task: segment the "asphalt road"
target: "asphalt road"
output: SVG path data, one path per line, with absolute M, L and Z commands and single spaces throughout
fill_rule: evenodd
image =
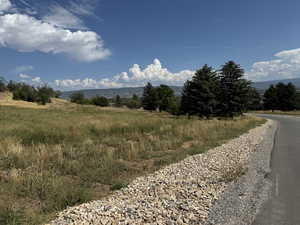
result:
M 271 166 L 272 170 L 271 174 L 271 178 L 274 184 L 272 188 L 271 196 L 262 209 L 254 221 L 253 225 L 300 225 L 300 117 L 269 115 L 258 115 L 264 117 L 278 121 L 279 124 L 277 133 L 275 137 L 275 142 L 271 162 Z

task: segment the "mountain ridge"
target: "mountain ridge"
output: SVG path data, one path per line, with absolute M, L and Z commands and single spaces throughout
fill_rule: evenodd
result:
M 75 92 L 80 92 L 84 94 L 86 98 L 91 98 L 98 95 L 99 96 L 103 96 L 108 98 L 112 98 L 118 95 L 123 98 L 130 98 L 134 94 L 139 95 L 137 96 L 142 96 L 143 91 L 143 87 L 124 87 L 126 88 L 122 88 L 100 89 L 83 89 L 79 90 L 69 91 L 62 92 L 61 98 L 66 99 L 70 98 L 71 95 Z M 286 84 L 290 82 L 294 84 L 299 91 L 300 89 L 300 78 L 295 78 L 295 79 L 273 80 L 271 81 L 253 82 L 252 85 L 255 88 L 261 93 L 265 91 L 269 86 L 273 84 L 274 85 L 278 83 L 279 82 L 285 83 Z M 170 86 L 174 91 L 175 95 L 181 95 L 181 92 L 183 87 L 181 86 Z

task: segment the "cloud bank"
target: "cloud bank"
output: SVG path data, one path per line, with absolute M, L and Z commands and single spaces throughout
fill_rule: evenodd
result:
M 279 52 L 274 55 L 275 59 L 273 60 L 257 62 L 253 64 L 251 70 L 247 74 L 247 78 L 257 81 L 273 80 L 282 79 L 288 79 L 293 78 L 300 77 L 300 48 L 297 49 L 287 50 Z
M 57 88 L 64 89 L 101 88 L 112 88 L 131 87 L 135 87 L 144 86 L 148 81 L 155 85 L 164 84 L 179 86 L 183 84 L 186 80 L 190 79 L 194 75 L 194 71 L 189 70 L 185 70 L 175 73 L 170 72 L 167 68 L 164 68 L 159 60 L 155 59 L 152 64 L 148 65 L 143 70 L 139 64 L 135 64 L 130 68 L 128 72 L 123 72 L 118 74 L 111 78 L 105 78 L 98 80 L 93 79 L 89 78 L 83 79 L 75 79 L 55 80 L 53 85 Z
M 0 0 L 0 14 L 10 9 L 12 6 L 11 2 L 8 0 Z
M 130 68 L 128 72 L 123 72 L 114 76 L 115 77 L 97 80 L 89 78 L 83 79 L 75 79 L 57 80 L 53 83 L 57 88 L 64 89 L 100 88 L 109 88 L 132 87 L 144 86 L 148 81 L 155 85 L 164 84 L 179 86 L 182 86 L 186 80 L 191 79 L 195 72 L 191 70 L 185 70 L 175 73 L 170 72 L 167 68 L 164 68 L 159 60 L 155 59 L 152 64 L 148 65 L 143 70 L 139 64 L 135 64 Z M 300 48 L 291 50 L 281 51 L 274 55 L 277 58 L 273 60 L 257 62 L 252 65 L 250 71 L 246 72 L 246 78 L 254 81 L 279 80 L 300 77 Z
M 38 51 L 46 53 L 59 54 L 61 53 L 66 55 L 79 61 L 83 61 L 88 62 L 105 59 L 112 53 L 104 47 L 104 43 L 100 35 L 92 31 L 82 30 L 77 30 L 73 31 L 67 28 L 79 28 L 83 26 L 82 22 L 65 9 L 58 6 L 53 8 L 49 15 L 44 18 L 46 20 L 40 20 L 30 15 L 18 13 L 5 13 L 0 16 L 0 46 L 15 49 L 20 52 L 31 52 Z M 10 9 L 13 5 L 7 0 L 0 0 L 0 12 L 4 12 Z

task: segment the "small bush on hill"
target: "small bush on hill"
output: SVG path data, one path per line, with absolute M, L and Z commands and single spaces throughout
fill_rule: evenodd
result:
M 125 106 L 131 109 L 137 109 L 141 107 L 141 102 L 140 98 L 136 95 L 135 94 L 131 97 L 133 98 L 127 99 L 129 98 L 125 99 L 122 99 L 122 102 L 123 100 Z
M 93 98 L 92 97 L 91 102 L 92 104 L 98 106 L 105 107 L 109 106 L 109 102 L 108 99 L 102 96 L 97 96 Z
M 81 92 L 74 92 L 70 97 L 70 101 L 74 103 L 81 104 L 85 104 L 87 102 L 83 93 Z
M 55 91 L 50 87 L 46 85 L 38 87 L 37 88 L 24 83 L 17 83 L 11 82 L 8 84 L 8 88 L 13 94 L 13 99 L 16 100 L 21 100 L 31 102 L 36 102 L 40 104 L 44 105 L 48 103 L 51 103 L 51 98 L 53 97 L 57 97 L 60 93 Z
M 106 98 L 102 96 L 97 96 L 90 99 L 85 98 L 84 94 L 81 92 L 75 92 L 71 95 L 70 100 L 70 101 L 77 104 L 88 105 L 94 105 L 104 107 L 109 106 L 109 100 Z

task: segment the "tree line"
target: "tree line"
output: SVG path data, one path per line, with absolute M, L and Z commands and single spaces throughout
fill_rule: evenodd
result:
M 0 92 L 8 91 L 12 93 L 13 95 L 13 99 L 16 100 L 21 100 L 31 102 L 36 102 L 40 104 L 44 105 L 48 103 L 51 103 L 51 98 L 57 98 L 59 97 L 61 93 L 60 91 L 56 91 L 50 87 L 46 85 L 44 85 L 37 87 L 21 82 L 16 82 L 12 81 L 6 82 L 2 77 L 0 80 Z
M 118 95 L 115 96 L 115 98 L 107 98 L 103 96 L 97 96 L 90 98 L 86 98 L 82 92 L 78 91 L 71 94 L 70 99 L 71 102 L 84 105 L 94 105 L 104 107 L 110 106 L 119 107 L 126 107 L 132 109 L 136 109 L 141 108 L 141 99 L 135 94 L 133 94 L 132 98 L 122 98 Z
M 270 85 L 270 86 L 265 92 L 263 97 L 264 101 L 264 109 L 273 111 L 276 110 L 289 111 L 293 110 L 300 109 L 300 93 L 297 93 L 296 88 L 292 83 L 285 84 L 280 82 L 276 85 Z
M 209 118 L 217 116 L 228 117 L 232 117 L 240 115 L 248 110 L 250 106 L 253 106 L 257 103 L 259 94 L 255 89 L 251 87 L 251 82 L 243 78 L 244 74 L 244 70 L 239 65 L 232 61 L 229 61 L 218 71 L 207 65 L 205 65 L 195 73 L 191 80 L 186 81 L 183 88 L 181 99 L 180 101 L 175 97 L 173 92 L 166 84 L 156 88 L 149 83 L 145 86 L 142 101 L 142 105 L 145 110 L 152 110 L 167 111 L 177 115 L 197 116 L 203 118 Z
M 109 101 L 106 97 L 100 96 L 96 96 L 90 99 L 85 97 L 83 93 L 79 91 L 80 92 L 74 92 L 70 97 L 70 101 L 77 104 L 88 105 L 94 105 L 98 106 L 105 107 L 109 106 Z

